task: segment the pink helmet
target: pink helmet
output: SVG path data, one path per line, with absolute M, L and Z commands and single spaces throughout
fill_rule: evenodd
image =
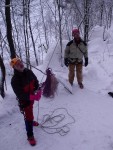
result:
M 74 34 L 77 34 L 75 33 L 80 34 L 79 29 L 73 29 L 72 32 L 72 36 L 74 36 Z

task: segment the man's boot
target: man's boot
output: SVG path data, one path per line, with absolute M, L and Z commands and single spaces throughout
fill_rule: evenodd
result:
M 80 88 L 83 89 L 84 87 L 85 86 L 81 83 L 78 83 Z

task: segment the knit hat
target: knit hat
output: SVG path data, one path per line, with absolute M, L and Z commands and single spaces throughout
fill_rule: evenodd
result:
M 77 34 L 75 33 L 80 34 L 79 29 L 73 29 L 72 32 L 72 36 L 74 36 L 74 34 Z
M 12 68 L 13 66 L 14 68 L 14 66 L 17 62 L 17 61 L 21 60 L 17 57 L 12 59 L 11 60 L 10 64 Z

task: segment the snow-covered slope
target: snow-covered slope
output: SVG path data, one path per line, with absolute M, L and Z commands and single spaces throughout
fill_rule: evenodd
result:
M 32 150 L 30 149 L 39 150 L 59 150 L 112 150 L 113 148 L 113 99 L 107 95 L 107 91 L 113 91 L 113 68 L 112 70 L 113 62 L 113 44 L 109 41 L 111 41 L 112 36 L 106 36 L 106 41 L 103 41 L 102 36 L 103 29 L 97 26 L 94 29 L 90 38 L 88 47 L 89 55 L 89 64 L 87 68 L 83 67 L 84 89 L 82 90 L 77 86 L 76 77 L 72 89 L 74 94 L 70 94 L 60 83 L 57 92 L 54 99 L 49 99 L 42 97 L 39 103 L 35 101 L 34 110 L 34 115 L 36 120 L 38 119 L 39 123 L 41 123 L 44 115 L 47 114 L 51 114 L 55 109 L 55 114 L 57 115 L 61 114 L 65 116 L 64 120 L 60 123 L 63 125 L 67 125 L 65 129 L 67 130 L 67 126 L 70 131 L 64 136 L 57 134 L 48 134 L 42 130 L 40 126 L 34 128 L 34 132 L 37 143 L 36 147 L 32 147 L 28 144 L 26 135 L 24 122 L 22 114 L 20 114 L 17 102 L 15 99 L 15 96 L 9 84 L 6 92 L 6 96 L 4 100 L 0 99 L 0 150 Z M 63 67 L 60 66 L 59 57 L 59 44 L 55 51 L 51 61 L 49 65 L 53 70 L 56 75 L 60 76 L 66 80 L 68 79 L 68 70 L 65 66 Z M 43 66 L 39 66 L 38 68 L 45 72 L 46 67 L 47 67 L 52 54 L 52 50 L 55 48 L 52 48 L 50 53 L 47 57 L 45 61 Z M 37 76 L 40 82 L 46 78 L 42 73 L 37 71 L 38 70 L 33 70 Z M 64 49 L 67 41 L 63 41 Z M 70 117 L 73 117 L 75 122 L 71 123 L 74 120 Z

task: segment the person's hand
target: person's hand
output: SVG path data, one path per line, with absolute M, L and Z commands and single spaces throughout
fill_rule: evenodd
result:
M 39 89 L 35 95 L 30 95 L 30 99 L 31 101 L 35 100 L 39 101 L 41 97 L 42 91 L 40 90 Z
M 39 89 L 35 95 L 35 100 L 39 101 L 41 97 L 42 93 L 41 89 L 40 91 Z
M 68 58 L 65 58 L 64 61 L 65 66 L 68 67 L 69 63 L 69 62 Z
M 85 68 L 88 64 L 88 58 L 89 57 L 85 58 Z

